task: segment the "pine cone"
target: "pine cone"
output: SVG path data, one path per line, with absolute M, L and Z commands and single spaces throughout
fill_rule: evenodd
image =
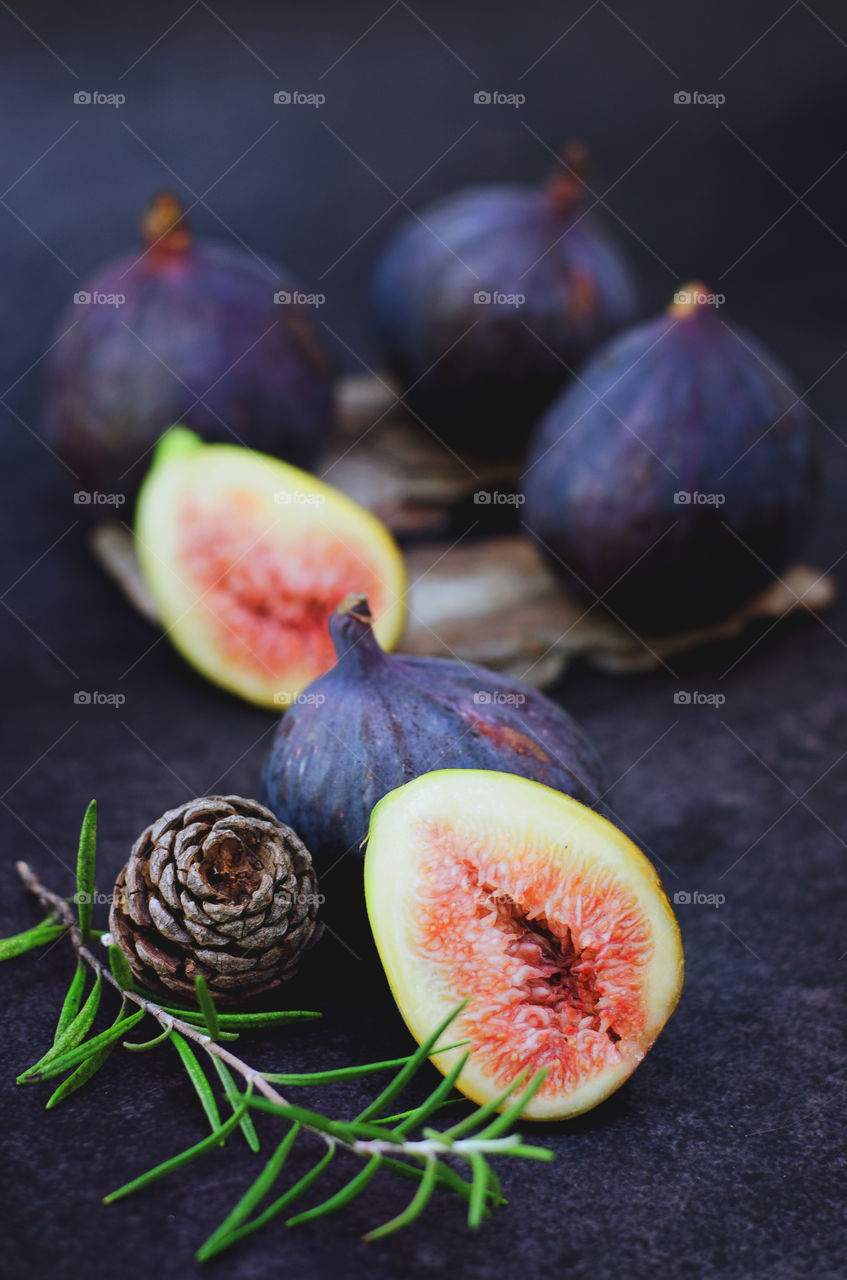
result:
M 303 951 L 321 935 L 322 927 L 316 920 L 318 903 L 317 884 L 310 855 L 296 834 L 261 804 L 235 796 L 198 798 L 167 812 L 139 836 L 116 884 L 110 916 L 110 932 L 125 954 L 135 977 L 148 989 L 194 998 L 194 978 L 203 974 L 217 1003 L 248 999 L 294 975 Z

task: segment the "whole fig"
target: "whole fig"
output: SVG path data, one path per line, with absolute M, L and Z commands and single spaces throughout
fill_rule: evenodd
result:
M 565 152 L 562 167 L 540 188 L 506 185 L 472 187 L 439 201 L 402 227 L 390 242 L 378 264 L 373 282 L 373 307 L 377 334 L 390 367 L 402 384 L 409 409 L 449 445 L 489 455 L 518 456 L 530 429 L 574 369 L 594 347 L 635 318 L 635 290 L 629 269 L 618 248 L 583 208 L 587 162 L 584 148 L 573 143 Z
M 54 448 L 85 489 L 133 495 L 149 463 L 150 449 L 174 423 L 183 423 L 208 440 L 243 444 L 306 468 L 316 461 L 332 430 L 333 418 L 331 369 L 312 328 L 295 303 L 296 292 L 287 272 L 276 266 L 269 272 L 247 251 L 213 241 L 194 242 L 178 198 L 166 192 L 156 196 L 141 228 L 146 247 L 104 267 L 78 292 L 61 320 L 46 391 L 45 430 Z
M 811 517 L 816 492 L 817 464 L 812 418 L 776 358 L 756 339 L 725 321 L 712 294 L 697 283 L 679 291 L 668 312 L 621 335 L 596 354 L 575 384 L 549 409 L 533 436 L 523 482 L 526 526 L 570 591 L 590 604 L 600 603 L 626 625 L 648 634 L 686 630 L 723 620 L 785 570 Z
M 320 867 L 357 848 L 366 836 L 372 807 L 388 792 L 423 773 L 440 768 L 495 769 L 541 782 L 595 807 L 603 791 L 602 769 L 593 750 L 570 716 L 539 692 L 484 668 L 448 659 L 393 655 L 383 652 L 373 632 L 370 610 L 364 595 L 349 596 L 331 616 L 329 629 L 338 657 L 337 664 L 298 695 L 281 719 L 263 771 L 262 801 L 301 835 Z

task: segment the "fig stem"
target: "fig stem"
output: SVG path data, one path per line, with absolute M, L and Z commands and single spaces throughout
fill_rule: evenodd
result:
M 360 675 L 383 664 L 386 656 L 377 639 L 373 629 L 373 618 L 366 596 L 362 594 L 353 594 L 346 597 L 330 617 L 329 629 L 338 660 L 351 669 L 354 665 Z
M 193 237 L 186 221 L 184 205 L 176 194 L 170 191 L 161 191 L 155 195 L 140 224 L 142 238 L 150 249 L 173 253 L 185 252 L 191 245 Z

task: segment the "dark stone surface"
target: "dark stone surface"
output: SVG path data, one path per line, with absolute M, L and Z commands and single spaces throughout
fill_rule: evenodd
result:
M 68 893 L 79 821 L 91 794 L 101 800 L 101 888 L 107 889 L 137 832 L 164 808 L 217 787 L 253 793 L 273 718 L 208 687 L 119 597 L 87 555 L 66 479 L 36 438 L 43 356 L 58 307 L 104 256 L 124 249 L 152 187 L 182 182 L 207 201 L 191 215 L 204 233 L 228 235 L 219 218 L 255 250 L 279 258 L 328 299 L 322 313 L 340 363 L 351 370 L 374 360 L 362 313 L 362 291 L 383 236 L 401 215 L 388 191 L 405 192 L 414 206 L 469 179 L 540 175 L 563 137 L 582 133 L 593 145 L 608 217 L 641 273 L 649 306 L 659 306 L 682 278 L 700 276 L 727 294 L 727 313 L 761 334 L 790 365 L 820 420 L 828 484 L 810 554 L 843 583 L 847 262 L 844 166 L 847 28 L 841 6 L 706 3 L 625 5 L 468 5 L 269 6 L 250 0 L 213 11 L 201 0 L 183 14 L 182 6 L 14 6 L 0 11 L 2 45 L 0 183 L 4 515 L 1 928 L 10 933 L 31 917 L 12 865 L 21 856 Z M 264 1275 L 649 1277 L 832 1277 L 844 1275 L 845 779 L 845 600 L 822 621 L 794 620 L 672 664 L 674 671 L 620 681 L 574 669 L 559 690 L 618 776 L 613 808 L 662 868 L 670 892 L 725 893 L 723 907 L 679 906 L 689 969 L 682 1005 L 647 1061 L 615 1098 L 578 1122 L 533 1133 L 559 1153 L 554 1165 L 502 1168 L 509 1205 L 475 1236 L 466 1231 L 459 1206 L 445 1201 L 407 1234 L 367 1248 L 358 1236 L 402 1205 L 408 1189 L 383 1179 L 343 1217 L 287 1234 L 277 1225 L 211 1270 L 247 1279 Z M 166 1052 L 111 1061 L 91 1089 L 46 1116 L 44 1088 L 15 1092 L 13 1076 L 46 1046 L 70 969 L 66 946 L 4 966 L 0 1059 L 3 1117 L 4 1276 L 193 1276 L 192 1252 L 244 1187 L 256 1162 L 236 1144 L 120 1206 L 101 1208 L 103 1193 L 203 1134 L 202 1116 Z M 252 1055 L 267 1066 L 337 1064 L 405 1050 L 408 1041 L 378 968 L 352 928 L 317 952 L 291 1000 L 326 1011 L 325 1023 L 256 1042 Z M 473 106 L 476 88 L 527 93 L 522 110 Z M 327 94 L 321 110 L 272 104 L 280 87 Z M 126 93 L 121 109 L 73 105 L 76 89 Z M 726 93 L 723 108 L 673 105 L 676 89 Z M 123 693 L 123 708 L 74 705 L 77 689 Z M 721 708 L 674 705 L 678 687 L 726 696 Z M 356 1088 L 325 1103 L 354 1108 L 363 1096 Z

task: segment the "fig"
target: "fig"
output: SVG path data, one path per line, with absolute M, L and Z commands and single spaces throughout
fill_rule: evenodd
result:
M 367 908 L 377 947 L 398 1007 L 413 1035 L 422 1042 L 461 1001 L 468 1001 L 450 1028 L 451 1040 L 469 1040 L 468 1047 L 438 1054 L 433 1060 L 446 1075 L 465 1051 L 470 1053 L 456 1086 L 479 1105 L 494 1101 L 522 1074 L 548 1073 L 524 1114 L 535 1120 L 563 1119 L 591 1109 L 619 1087 L 643 1059 L 677 1005 L 682 987 L 684 960 L 677 922 L 653 866 L 623 833 L 596 812 L 541 784 L 500 772 L 444 770 L 427 774 L 390 793 L 376 806 L 371 820 L 365 863 Z
M 580 378 L 548 411 L 533 434 L 524 479 L 526 526 L 570 591 L 585 601 L 599 602 L 627 626 L 656 635 L 721 622 L 784 571 L 807 525 L 815 502 L 817 469 L 813 421 L 776 358 L 752 336 L 725 323 L 705 286 L 693 284 L 678 292 L 668 312 L 619 336 L 594 356 Z
M 403 626 L 405 578 L 403 560 L 388 530 L 364 508 L 322 481 L 279 460 L 232 445 L 203 443 L 196 434 L 178 426 L 166 434 L 156 449 L 153 466 L 140 491 L 136 515 L 136 546 L 141 571 L 169 638 L 188 660 L 212 681 L 250 701 L 277 708 L 289 706 L 299 691 L 332 665 L 335 655 L 326 629 L 330 612 L 354 585 L 365 587 L 374 603 L 376 633 L 387 649 L 397 643 Z
M 588 804 L 597 804 L 603 791 L 603 771 L 589 742 L 568 714 L 539 692 L 485 668 L 450 659 L 385 654 L 379 643 L 366 597 L 352 594 L 333 612 L 328 625 L 338 659 L 334 667 L 308 687 L 282 717 L 263 771 L 262 800 L 279 818 L 299 832 L 320 867 L 329 867 L 348 851 L 357 852 L 365 837 L 372 808 L 387 792 L 434 768 L 488 769 L 518 774 L 547 784 Z
M 438 201 L 399 229 L 377 263 L 372 292 L 376 331 L 388 364 L 401 383 L 408 408 L 449 445 L 493 456 L 517 456 L 522 452 L 528 431 L 574 369 L 594 347 L 634 319 L 636 294 L 631 273 L 619 249 L 583 207 L 588 163 L 584 147 L 573 144 L 564 151 L 564 164 L 539 188 L 511 185 L 475 186 Z
M 296 297 L 292 280 L 281 267 L 266 268 L 248 251 L 213 241 L 194 242 L 178 198 L 166 192 L 156 196 L 142 226 L 145 247 L 103 267 L 82 288 L 61 320 L 46 391 L 45 429 L 55 449 L 85 489 L 134 494 L 149 463 L 149 454 L 158 437 L 175 423 L 184 423 L 207 439 L 241 443 L 307 468 L 316 461 L 331 433 L 333 419 L 331 370 L 313 328 L 296 305 L 275 305 L 275 298 Z

